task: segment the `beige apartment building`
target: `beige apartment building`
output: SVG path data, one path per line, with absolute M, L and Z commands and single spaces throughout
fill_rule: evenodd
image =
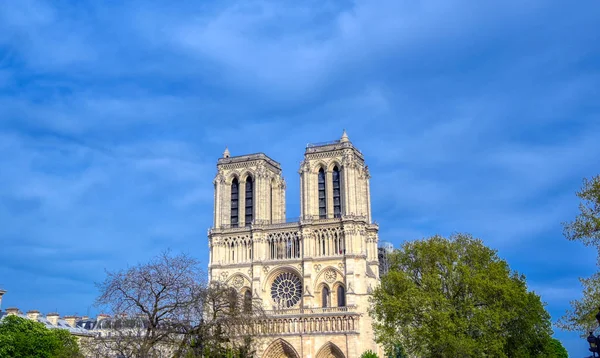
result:
M 307 145 L 299 171 L 301 189 L 300 194 L 301 216 L 293 220 L 286 219 L 285 185 L 280 164 L 263 153 L 235 156 L 231 156 L 227 149 L 217 163 L 217 174 L 214 180 L 214 223 L 209 232 L 210 261 L 209 272 L 211 280 L 225 282 L 239 290 L 246 299 L 258 300 L 266 310 L 266 319 L 262 322 L 257 352 L 259 357 L 308 357 L 312 358 L 335 357 L 357 357 L 368 349 L 382 354 L 374 340 L 372 321 L 368 314 L 369 298 L 379 279 L 378 244 L 378 226 L 372 222 L 369 183 L 370 175 L 362 154 L 351 142 L 345 132 L 339 141 Z

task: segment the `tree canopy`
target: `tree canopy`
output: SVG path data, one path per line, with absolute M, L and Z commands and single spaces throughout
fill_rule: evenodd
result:
M 569 358 L 567 350 L 565 348 L 560 341 L 554 338 L 552 338 L 548 349 L 548 357 L 557 358 Z
M 579 207 L 580 212 L 575 219 L 571 222 L 564 223 L 564 235 L 569 240 L 576 240 L 581 241 L 587 246 L 591 246 L 597 248 L 600 255 L 600 175 L 594 177 L 590 180 L 586 179 L 583 180 L 583 187 L 576 194 L 581 200 Z
M 253 355 L 252 340 L 254 336 L 255 320 L 262 312 L 260 305 L 244 297 L 235 289 L 223 283 L 217 282 L 208 283 L 202 278 L 206 276 L 202 270 L 198 261 L 184 254 L 172 255 L 167 251 L 145 263 L 114 272 L 108 272 L 105 280 L 98 284 L 100 295 L 97 300 L 97 305 L 112 313 L 112 318 L 102 322 L 111 333 L 97 338 L 90 343 L 87 349 L 107 356 L 120 355 L 130 357 L 160 357 L 164 356 L 181 357 L 244 357 Z
M 80 353 L 76 338 L 71 335 L 67 330 L 59 329 L 48 329 L 44 324 L 13 315 L 9 315 L 0 322 L 0 357 L 25 357 L 48 358 L 66 358 L 83 357 Z
M 397 345 L 401 345 L 410 356 L 449 357 L 548 357 L 551 349 L 552 335 L 550 317 L 537 294 L 528 292 L 524 276 L 510 269 L 508 264 L 497 256 L 497 252 L 485 246 L 482 241 L 463 234 L 457 234 L 448 239 L 439 236 L 407 243 L 390 255 L 390 271 L 381 278 L 381 285 L 374 291 L 372 313 L 375 320 L 375 331 L 379 342 L 383 344 L 389 355 Z
M 595 247 L 598 252 L 598 256 L 597 265 L 600 266 L 600 175 L 594 177 L 590 180 L 584 179 L 582 189 L 575 194 L 581 199 L 579 206 L 580 212 L 572 222 L 564 223 L 564 234 L 567 239 L 574 241 L 581 241 L 587 246 Z M 595 316 L 598 312 L 598 307 L 600 304 L 600 272 L 597 272 L 588 278 L 579 278 L 583 288 L 583 297 L 579 300 L 575 300 L 571 301 L 571 309 L 558 321 L 558 326 L 566 330 L 577 331 L 584 335 L 589 331 L 597 327 Z
M 371 350 L 367 350 L 361 354 L 360 358 L 379 358 L 377 354 Z

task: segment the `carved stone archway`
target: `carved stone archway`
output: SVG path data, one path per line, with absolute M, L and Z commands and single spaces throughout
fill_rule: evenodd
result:
M 316 356 L 316 358 L 345 358 L 345 356 L 341 350 L 341 349 L 331 342 L 327 342 L 318 352 Z
M 271 343 L 265 351 L 262 357 L 265 358 L 300 358 L 300 357 L 294 348 L 286 341 L 282 339 L 277 339 Z

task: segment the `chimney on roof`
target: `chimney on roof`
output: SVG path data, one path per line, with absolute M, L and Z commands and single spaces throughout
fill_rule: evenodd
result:
M 19 309 L 15 307 L 10 307 L 6 309 L 7 314 L 10 315 L 18 315 L 19 313 Z
M 38 321 L 39 315 L 40 317 L 40 312 L 36 310 L 28 310 L 26 314 L 28 319 L 29 319 L 33 321 Z
M 58 325 L 59 315 L 58 313 L 49 313 L 46 315 L 46 319 L 53 325 L 56 326 Z
M 74 328 L 76 327 L 77 317 L 78 316 L 65 316 L 64 319 L 67 323 L 70 326 Z

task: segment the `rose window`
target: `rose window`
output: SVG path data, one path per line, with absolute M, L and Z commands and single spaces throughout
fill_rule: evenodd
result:
M 273 282 L 271 289 L 271 296 L 280 308 L 289 308 L 295 306 L 300 301 L 302 293 L 302 284 L 300 278 L 294 274 L 289 272 L 285 272 L 278 275 Z

